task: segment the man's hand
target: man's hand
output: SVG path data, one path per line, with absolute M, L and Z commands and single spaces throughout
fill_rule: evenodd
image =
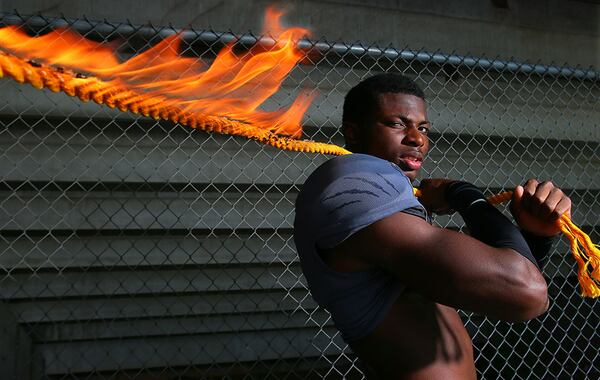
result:
M 522 229 L 538 236 L 554 236 L 560 232 L 557 222 L 561 215 L 565 213 L 570 217 L 571 209 L 571 201 L 560 189 L 550 182 L 541 182 L 531 179 L 526 182 L 524 186 L 517 186 L 514 191 L 510 207 L 511 212 L 517 223 Z
M 432 179 L 423 179 L 420 183 L 419 188 L 421 192 L 421 195 L 418 200 L 424 205 L 428 212 L 440 215 L 447 214 L 454 212 L 450 207 L 446 199 L 446 186 L 456 181 L 449 179 L 436 178 Z

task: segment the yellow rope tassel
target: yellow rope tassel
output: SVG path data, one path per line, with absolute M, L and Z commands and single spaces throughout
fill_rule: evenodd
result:
M 581 229 L 574 224 L 567 215 L 562 215 L 558 222 L 562 231 L 569 240 L 572 253 L 578 264 L 578 276 L 581 288 L 582 296 L 594 298 L 600 296 L 600 247 L 592 242 L 588 235 L 584 233 Z
M 303 141 L 279 135 L 251 124 L 231 119 L 189 112 L 167 102 L 159 96 L 150 97 L 143 93 L 121 86 L 105 82 L 93 77 L 81 77 L 71 71 L 31 63 L 4 52 L 0 52 L 0 78 L 6 76 L 10 77 L 19 83 L 28 83 L 38 89 L 47 88 L 54 92 L 62 91 L 68 95 L 77 97 L 84 102 L 90 100 L 119 110 L 170 121 L 208 132 L 243 136 L 283 150 L 336 155 L 346 155 L 352 152 L 336 145 L 309 141 Z M 563 215 L 559 220 L 560 228 L 570 241 L 572 253 L 579 266 L 578 274 L 583 296 L 595 298 L 600 296 L 600 251 L 587 235 L 576 226 L 567 216 Z M 493 205 L 510 199 L 513 192 L 505 192 L 487 199 Z M 415 196 L 419 196 L 419 190 L 414 188 Z

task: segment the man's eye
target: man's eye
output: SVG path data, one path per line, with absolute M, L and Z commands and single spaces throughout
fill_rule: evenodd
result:
M 407 127 L 406 126 L 403 122 L 399 121 L 395 121 L 397 122 L 390 122 L 389 125 L 390 126 L 394 128 L 398 128 L 402 129 Z
M 419 126 L 418 130 L 422 133 L 424 134 L 428 134 L 429 132 L 429 127 L 423 126 Z

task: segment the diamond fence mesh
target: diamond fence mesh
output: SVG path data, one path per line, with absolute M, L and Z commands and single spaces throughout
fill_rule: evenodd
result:
M 171 378 L 336 378 L 363 379 L 361 366 L 333 326 L 328 313 L 314 304 L 302 275 L 292 239 L 294 200 L 306 176 L 328 157 L 280 151 L 242 138 L 207 133 L 107 108 L 3 79 L 0 83 L 0 278 L 2 333 L 0 356 L 8 378 L 90 379 Z M 511 188 L 529 178 L 551 179 L 568 193 L 574 204 L 573 220 L 596 241 L 600 241 L 600 142 L 599 75 L 594 71 L 437 54 L 427 52 L 304 40 L 299 45 L 307 54 L 264 108 L 288 106 L 300 88 L 314 89 L 317 97 L 303 120 L 305 138 L 343 144 L 339 128 L 344 94 L 364 77 L 380 72 L 400 72 L 414 78 L 425 90 L 433 123 L 432 148 L 423 176 L 460 178 L 473 182 L 491 194 Z M 461 314 L 473 337 L 478 375 L 482 378 L 529 378 L 533 379 L 600 378 L 600 311 L 596 301 L 580 298 L 574 263 L 564 239 L 556 245 L 544 270 L 548 280 L 552 305 L 546 315 L 527 323 L 510 324 L 467 313 Z M 34 36 L 67 25 L 96 41 L 117 41 L 124 59 L 150 47 L 174 29 L 1 14 L 1 24 L 17 24 Z M 258 36 L 188 30 L 183 35 L 182 54 L 211 61 L 224 44 L 234 40 L 241 50 L 257 42 Z M 461 228 L 459 217 L 443 217 L 435 222 L 447 228 Z

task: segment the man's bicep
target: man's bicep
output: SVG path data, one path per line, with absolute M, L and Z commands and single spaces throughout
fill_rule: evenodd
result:
M 521 294 L 514 291 L 522 285 L 514 283 L 514 271 L 522 271 L 527 264 L 512 250 L 494 248 L 466 235 L 432 226 L 418 217 L 399 212 L 376 222 L 355 234 L 337 248 L 365 261 L 389 271 L 408 287 L 424 295 L 433 301 L 456 307 L 488 314 L 494 314 L 495 310 L 484 305 L 496 302 L 499 308 L 514 302 L 512 298 Z

